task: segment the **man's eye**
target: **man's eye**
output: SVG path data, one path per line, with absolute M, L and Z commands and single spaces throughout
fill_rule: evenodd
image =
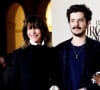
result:
M 75 20 L 71 20 L 71 22 L 75 22 Z

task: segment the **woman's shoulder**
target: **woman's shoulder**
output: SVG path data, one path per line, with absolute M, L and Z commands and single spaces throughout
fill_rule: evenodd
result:
M 24 50 L 24 49 L 20 47 L 21 48 L 18 48 L 12 51 L 14 52 L 10 53 L 13 55 L 11 56 L 16 56 L 21 55 L 21 54 Z

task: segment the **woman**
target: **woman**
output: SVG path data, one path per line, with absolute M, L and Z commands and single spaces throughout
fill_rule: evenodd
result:
M 53 49 L 49 47 L 48 46 L 49 40 L 50 42 L 50 37 L 48 29 L 46 23 L 38 16 L 31 15 L 25 20 L 23 30 L 23 35 L 25 43 L 22 47 L 16 50 L 11 54 L 9 56 L 11 57 L 9 57 L 12 61 L 12 63 L 10 69 L 11 70 L 9 76 L 3 75 L 6 76 L 6 83 L 7 87 L 11 90 L 49 90 L 51 84 L 55 84 L 56 83 L 55 80 L 53 80 L 55 77 L 55 71 L 54 66 L 56 61 L 53 58 Z

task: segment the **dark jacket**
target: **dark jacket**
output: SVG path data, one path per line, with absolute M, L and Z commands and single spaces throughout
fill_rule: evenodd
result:
M 5 85 L 3 82 L 3 80 L 2 75 L 3 77 L 3 73 L 5 70 L 0 64 L 0 90 L 7 90 L 6 86 Z
M 93 40 L 87 37 L 86 42 L 86 58 L 84 68 L 82 72 L 80 87 L 80 88 L 85 87 L 88 89 L 86 90 L 100 90 L 100 86 L 99 88 L 96 84 L 92 84 L 91 79 L 94 73 L 97 73 L 95 72 L 100 71 L 100 42 Z M 63 42 L 55 47 L 56 52 L 56 56 L 58 59 L 60 63 L 59 62 L 60 66 L 59 75 L 60 79 L 59 77 L 60 82 L 59 83 L 61 90 L 68 90 L 66 89 L 65 89 L 68 83 L 65 81 L 67 81 L 68 69 L 68 64 L 69 48 L 70 43 L 69 45 L 70 41 L 71 43 L 72 37 L 71 39 Z M 65 86 L 63 83 L 64 81 L 66 84 Z
M 45 46 L 38 46 L 30 45 L 29 47 L 22 49 L 22 48 L 15 50 L 12 54 L 11 56 L 10 54 L 10 59 L 12 59 L 12 64 L 10 66 L 10 74 L 8 76 L 4 75 L 4 76 L 6 83 L 7 87 L 11 90 L 49 90 L 50 86 L 56 82 L 54 79 L 56 75 L 55 74 L 55 62 L 53 55 L 53 49 L 51 48 L 49 48 Z

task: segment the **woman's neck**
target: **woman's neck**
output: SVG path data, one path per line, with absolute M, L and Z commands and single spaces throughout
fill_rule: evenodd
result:
M 41 42 L 43 43 L 38 43 L 34 42 L 31 40 L 30 39 L 30 44 L 33 45 L 44 45 L 44 41 Z

